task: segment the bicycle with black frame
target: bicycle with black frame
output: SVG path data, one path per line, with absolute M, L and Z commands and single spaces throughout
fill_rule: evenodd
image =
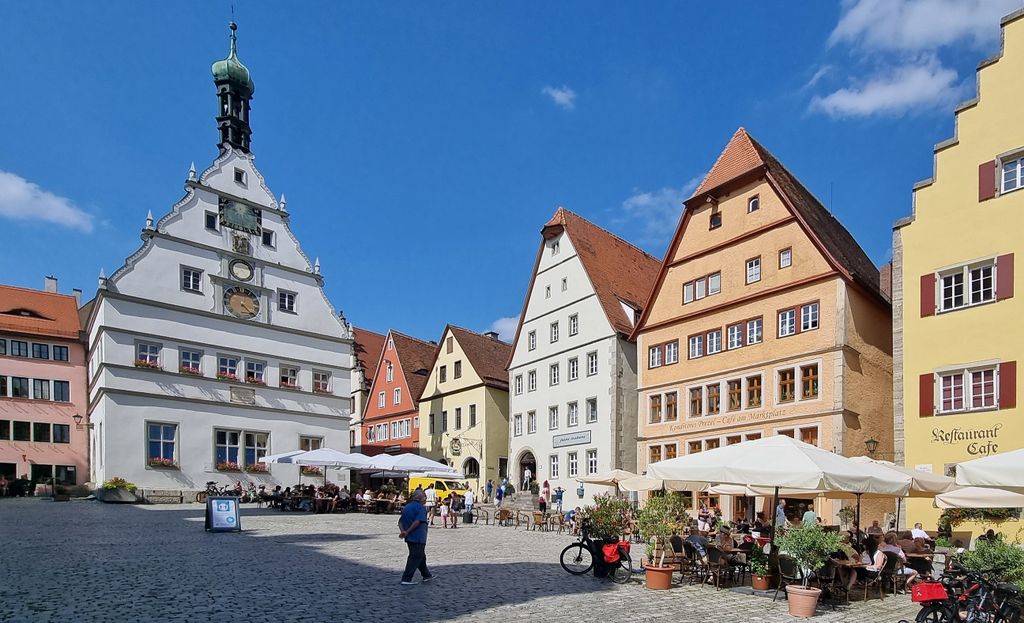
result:
M 582 575 L 594 568 L 595 576 L 600 576 L 599 570 L 604 569 L 606 573 L 614 582 L 622 584 L 628 582 L 633 574 L 632 563 L 627 542 L 606 543 L 601 540 L 595 542 L 590 538 L 588 521 L 584 520 L 581 525 L 577 540 L 563 549 L 560 556 L 560 563 L 563 569 L 573 575 Z M 609 554 L 618 554 L 613 562 L 606 562 L 607 558 L 603 548 L 608 545 L 615 545 L 615 551 Z

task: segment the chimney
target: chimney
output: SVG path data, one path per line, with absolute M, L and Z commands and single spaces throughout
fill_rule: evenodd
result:
M 44 289 L 46 292 L 57 293 L 58 280 L 55 276 L 46 276 L 44 282 Z
M 77 307 L 81 307 L 81 300 L 82 290 L 79 288 L 73 288 L 72 293 L 75 299 Z
M 484 337 L 485 336 L 492 339 L 497 340 L 499 335 L 498 332 L 493 331 L 489 331 L 484 333 Z

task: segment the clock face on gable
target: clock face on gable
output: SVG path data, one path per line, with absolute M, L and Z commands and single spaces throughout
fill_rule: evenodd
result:
M 262 216 L 262 211 L 258 208 L 247 205 L 237 201 L 224 198 L 219 198 L 219 219 L 222 226 L 257 235 L 261 232 Z
M 226 289 L 224 293 L 224 306 L 227 311 L 238 318 L 247 320 L 254 318 L 259 314 L 260 308 L 260 298 L 250 289 L 236 286 Z

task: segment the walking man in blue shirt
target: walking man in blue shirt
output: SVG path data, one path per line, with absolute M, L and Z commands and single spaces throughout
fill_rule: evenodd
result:
M 401 580 L 401 585 L 415 585 L 413 578 L 417 568 L 420 572 L 423 582 L 428 582 L 434 577 L 427 568 L 425 549 L 427 538 L 428 523 L 425 505 L 426 495 L 422 490 L 417 490 L 413 495 L 412 500 L 404 508 L 399 519 L 400 537 L 406 541 L 409 552 L 406 567 Z

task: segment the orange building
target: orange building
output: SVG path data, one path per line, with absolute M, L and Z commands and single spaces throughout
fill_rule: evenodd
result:
M 437 349 L 437 344 L 413 338 L 392 330 L 384 341 L 363 412 L 360 449 L 362 453 L 369 455 L 403 452 L 419 453 L 419 428 L 418 399 L 427 382 Z
M 638 468 L 643 471 L 648 463 L 771 435 L 788 435 L 845 455 L 864 455 L 869 437 L 880 441 L 877 452 L 892 452 L 892 382 L 891 306 L 880 284 L 880 273 L 851 235 L 789 171 L 743 129 L 738 130 L 693 195 L 686 201 L 683 215 L 637 329 L 639 366 L 639 401 Z M 755 500 L 713 498 L 706 501 L 721 505 L 725 516 L 754 513 Z M 828 521 L 834 519 L 833 509 L 818 509 Z

